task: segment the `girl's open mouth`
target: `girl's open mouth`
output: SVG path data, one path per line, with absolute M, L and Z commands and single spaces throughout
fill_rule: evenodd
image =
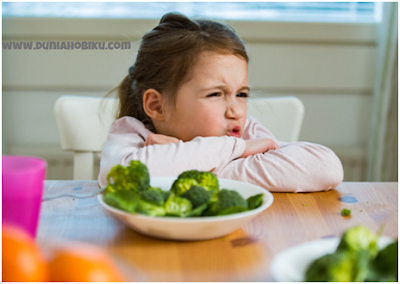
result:
M 235 137 L 240 138 L 241 134 L 240 133 L 240 128 L 241 127 L 237 126 L 235 127 L 231 130 L 229 132 L 229 136 L 231 136 Z

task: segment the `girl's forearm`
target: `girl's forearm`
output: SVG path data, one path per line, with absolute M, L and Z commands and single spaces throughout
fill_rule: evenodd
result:
M 144 147 L 120 147 L 109 142 L 105 145 L 103 150 L 100 169 L 99 182 L 101 186 L 106 186 L 106 177 L 110 169 L 116 164 L 127 166 L 131 160 L 138 160 L 147 165 L 151 177 L 160 176 L 171 176 L 178 175 L 185 171 L 195 169 L 202 171 L 218 171 L 225 167 L 228 163 L 242 155 L 245 149 L 246 145 L 244 140 L 238 138 L 223 136 L 225 137 L 198 137 L 188 142 L 171 143 L 162 145 L 158 144 L 151 145 Z
M 321 145 L 304 142 L 289 143 L 277 150 L 255 155 L 244 159 L 238 159 L 230 163 L 221 171 L 215 173 L 221 178 L 226 178 L 239 180 L 255 184 L 265 188 L 270 191 L 275 192 L 307 192 L 328 190 L 334 188 L 343 181 L 343 167 L 338 157 L 329 149 Z

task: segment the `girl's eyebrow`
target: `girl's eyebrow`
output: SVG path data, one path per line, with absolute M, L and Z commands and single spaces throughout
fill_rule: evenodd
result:
M 220 86 L 216 86 L 204 88 L 200 89 L 200 91 L 208 91 L 214 89 L 218 89 L 225 90 L 226 88 L 226 86 L 222 85 Z M 241 91 L 246 90 L 249 92 L 250 92 L 250 88 L 247 86 L 243 86 L 237 91 Z

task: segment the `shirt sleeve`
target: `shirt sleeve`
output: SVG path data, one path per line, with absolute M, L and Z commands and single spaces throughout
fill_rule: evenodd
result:
M 160 145 L 143 146 L 147 136 L 150 132 L 144 128 L 140 129 L 137 124 L 131 126 L 135 127 L 135 132 L 131 132 L 125 124 L 132 122 L 127 119 L 129 121 L 119 121 L 112 125 L 106 142 L 103 148 L 101 160 L 100 164 L 99 183 L 101 187 L 106 186 L 107 182 L 107 174 L 116 163 L 127 167 L 131 160 L 138 160 L 147 165 L 151 177 L 162 176 L 171 176 L 178 175 L 185 171 L 195 169 L 202 171 L 218 171 L 227 165 L 228 163 L 242 155 L 245 149 L 245 140 L 237 138 L 225 136 L 219 137 L 197 137 L 188 142 L 183 142 Z
M 304 142 L 294 142 L 290 143 L 278 141 L 266 128 L 254 120 L 249 122 L 246 133 L 246 139 L 254 139 L 269 138 L 275 140 L 281 148 L 277 150 L 272 150 L 244 158 L 237 159 L 226 165 L 223 169 L 216 173 L 218 177 L 243 181 L 258 185 L 272 192 L 308 192 L 329 190 L 339 185 L 343 180 L 343 168 L 340 160 L 333 151 L 324 146 L 312 143 Z

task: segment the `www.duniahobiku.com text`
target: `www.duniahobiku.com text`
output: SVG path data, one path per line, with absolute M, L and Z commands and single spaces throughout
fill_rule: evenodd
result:
M 122 50 L 131 49 L 131 42 L 107 42 L 85 41 L 47 41 L 39 42 L 13 41 L 2 41 L 3 49 L 16 50 Z

